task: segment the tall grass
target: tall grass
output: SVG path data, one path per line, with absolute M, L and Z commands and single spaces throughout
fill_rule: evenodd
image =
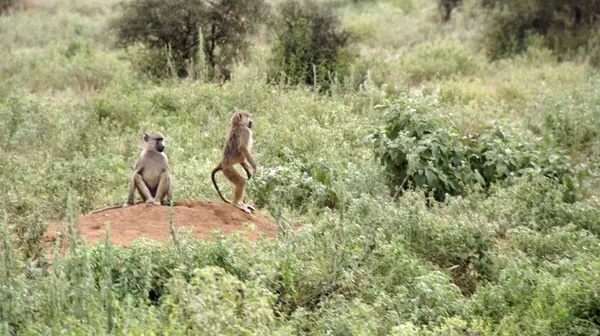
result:
M 352 46 L 361 52 L 350 77 L 334 83 L 330 93 L 321 94 L 313 87 L 266 84 L 270 34 L 258 36 L 247 64 L 238 65 L 229 83 L 218 84 L 188 79 L 147 80 L 137 74 L 126 51 L 115 49 L 106 24 L 115 14 L 113 2 L 56 0 L 37 3 L 32 9 L 0 15 L 0 77 L 0 186 L 0 334 L 80 334 L 115 335 L 169 334 L 354 335 L 459 335 L 540 334 L 597 335 L 600 326 L 598 290 L 600 235 L 598 192 L 598 84 L 600 73 L 584 61 L 558 62 L 548 50 L 534 46 L 520 56 L 490 63 L 474 42 L 485 20 L 468 9 L 454 12 L 450 24 L 437 22 L 435 0 L 390 1 L 334 1 L 345 27 L 356 34 Z M 250 110 L 254 118 L 255 154 L 259 170 L 248 186 L 249 197 L 279 223 L 279 236 L 248 242 L 243 232 L 226 238 L 216 231 L 212 241 L 196 240 L 188 229 L 176 231 L 170 220 L 172 241 L 162 244 L 139 238 L 128 249 L 109 244 L 110 227 L 104 242 L 92 247 L 76 234 L 78 213 L 124 201 L 129 173 L 142 145 L 142 132 L 160 129 L 166 136 L 167 153 L 175 174 L 174 199 L 217 200 L 208 173 L 219 157 L 231 111 L 238 108 Z M 474 186 L 438 203 L 421 190 L 406 189 L 398 199 L 384 167 L 376 160 L 373 133 L 387 124 L 379 106 L 398 100 L 429 120 L 445 120 L 450 126 L 425 127 L 423 132 L 456 131 L 459 137 L 476 137 L 492 127 L 513 134 L 516 148 L 531 148 L 550 160 L 557 155 L 568 155 L 581 178 L 577 185 L 565 186 L 532 170 L 482 190 Z M 64 223 L 54 247 L 42 241 L 49 221 Z M 489 160 L 497 162 L 511 153 L 499 154 Z M 564 198 L 568 187 L 577 197 Z M 423 158 L 409 158 L 414 162 L 430 162 Z

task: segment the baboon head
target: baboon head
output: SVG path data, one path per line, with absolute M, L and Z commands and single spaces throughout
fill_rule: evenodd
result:
M 149 134 L 145 133 L 144 136 L 144 140 L 146 143 L 146 149 L 154 151 L 163 152 L 165 147 L 163 142 L 164 140 L 164 136 L 159 132 L 153 132 Z
M 252 122 L 251 115 L 246 111 L 238 111 L 233 114 L 231 118 L 231 125 L 234 126 L 244 126 L 250 128 L 252 127 Z

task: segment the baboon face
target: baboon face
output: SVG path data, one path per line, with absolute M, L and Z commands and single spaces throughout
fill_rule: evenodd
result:
M 239 125 L 244 126 L 251 128 L 253 123 L 251 117 L 249 113 L 245 111 L 235 112 L 231 119 L 231 123 L 235 125 Z
M 164 144 L 164 137 L 161 133 L 157 132 L 154 132 L 150 134 L 144 134 L 144 140 L 147 144 L 147 148 L 158 151 L 159 152 L 163 152 L 165 147 Z

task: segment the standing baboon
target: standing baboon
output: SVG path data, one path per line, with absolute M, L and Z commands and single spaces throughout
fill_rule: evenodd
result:
M 158 132 L 154 132 L 149 134 L 144 133 L 145 146 L 136 162 L 132 177 L 127 202 L 122 206 L 125 207 L 134 204 L 134 198 L 136 188 L 144 202 L 160 206 L 163 201 L 168 202 L 172 199 L 172 186 L 171 171 L 166 154 L 164 152 L 165 147 L 163 142 L 164 138 L 162 134 Z
M 256 165 L 251 155 L 251 151 L 253 142 L 251 127 L 252 127 L 252 122 L 250 114 L 245 111 L 234 112 L 230 120 L 230 128 L 228 137 L 223 147 L 223 153 L 221 161 L 211 172 L 211 179 L 220 197 L 227 203 L 231 203 L 223 197 L 215 180 L 215 175 L 220 169 L 225 176 L 234 186 L 234 198 L 232 204 L 247 213 L 255 211 L 254 207 L 242 203 L 246 184 L 246 180 L 235 170 L 234 165 L 239 163 L 245 171 L 249 180 L 256 170 Z

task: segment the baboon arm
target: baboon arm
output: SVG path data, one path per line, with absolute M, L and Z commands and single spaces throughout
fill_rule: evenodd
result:
M 248 181 L 253 175 L 250 170 L 250 167 L 246 161 L 242 161 L 240 164 L 245 171 L 247 175 L 247 176 Z
M 131 181 L 127 200 L 127 204 L 134 204 L 134 199 L 136 187 L 136 175 L 140 173 L 141 172 L 142 164 L 141 166 L 142 160 L 138 157 L 135 164 L 134 171 L 131 176 Z
M 134 171 L 133 174 L 139 173 L 139 172 L 141 169 L 142 164 L 143 160 L 142 158 L 143 154 L 139 157 L 138 158 L 135 163 L 134 167 Z
M 243 155 L 246 160 L 250 164 L 254 171 L 256 171 L 256 165 L 249 150 L 246 148 L 241 148 Z
M 165 159 L 165 164 L 167 168 L 168 172 L 173 173 L 172 167 L 171 169 L 167 156 L 163 152 L 163 155 Z

